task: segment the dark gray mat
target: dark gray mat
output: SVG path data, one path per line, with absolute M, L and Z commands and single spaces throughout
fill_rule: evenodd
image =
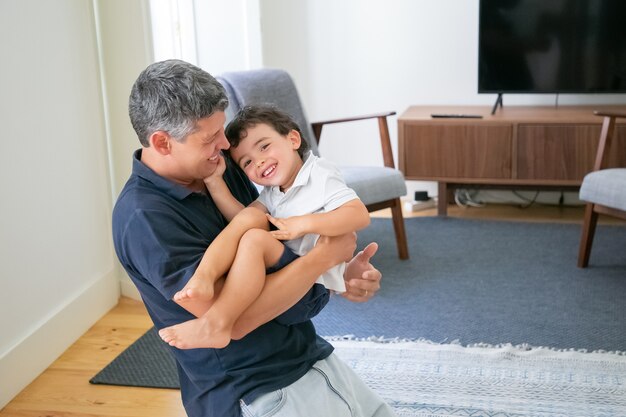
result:
M 147 332 L 124 351 L 108 365 L 89 381 L 93 384 L 99 384 L 176 389 L 180 387 L 175 362 L 166 345 L 159 337 L 154 327 Z
M 381 248 L 373 260 L 384 276 L 382 289 L 369 303 L 355 304 L 336 296 L 314 321 L 320 335 L 351 335 L 358 338 L 376 337 L 417 339 L 423 338 L 438 342 L 457 341 L 464 345 L 478 343 L 498 344 L 505 343 L 545 346 L 559 349 L 626 350 L 626 226 L 598 226 L 589 269 L 577 269 L 576 260 L 581 226 L 573 224 L 549 224 L 467 220 L 452 218 L 414 218 L 406 220 L 411 259 L 407 261 L 398 261 L 390 220 L 374 218 L 371 226 L 359 235 L 360 246 L 372 240 L 379 242 Z M 165 345 L 154 331 L 149 331 L 92 379 L 91 383 L 174 388 L 178 387 L 175 365 Z

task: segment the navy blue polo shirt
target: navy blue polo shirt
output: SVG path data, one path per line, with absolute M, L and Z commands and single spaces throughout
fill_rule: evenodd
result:
M 159 329 L 195 318 L 171 299 L 174 293 L 183 288 L 196 269 L 207 247 L 227 223 L 208 194 L 194 192 L 160 176 L 141 162 L 141 149 L 134 154 L 132 173 L 116 202 L 113 213 L 113 236 L 115 249 L 121 263 L 137 287 L 155 326 Z M 187 414 L 191 417 L 240 416 L 239 399 L 249 403 L 262 394 L 290 385 L 306 373 L 315 362 L 331 354 L 333 347 L 317 335 L 310 319 L 324 307 L 329 298 L 328 290 L 316 283 L 303 299 L 282 315 L 256 329 L 240 340 L 234 340 L 224 349 L 198 349 L 182 350 L 170 348 L 176 359 L 180 381 L 182 398 Z M 258 196 L 257 190 L 237 167 L 227 159 L 228 165 L 224 178 L 234 196 L 246 206 Z

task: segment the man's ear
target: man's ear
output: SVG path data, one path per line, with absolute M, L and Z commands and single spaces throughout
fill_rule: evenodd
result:
M 171 145 L 170 141 L 173 140 L 170 135 L 166 132 L 162 131 L 156 131 L 150 136 L 149 141 L 151 146 L 160 154 L 165 155 L 169 155 L 171 151 Z
M 292 143 L 293 149 L 296 150 L 300 148 L 301 144 L 301 136 L 300 134 L 297 130 L 293 129 L 289 132 L 288 137 L 289 139 Z

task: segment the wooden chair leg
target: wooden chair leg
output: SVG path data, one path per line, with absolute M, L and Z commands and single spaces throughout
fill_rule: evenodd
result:
M 437 212 L 438 216 L 447 216 L 448 198 L 448 190 L 447 183 L 439 181 L 438 184 L 438 201 Z
M 594 204 L 588 203 L 586 206 L 585 211 L 580 245 L 578 259 L 578 267 L 583 268 L 587 267 L 589 259 L 598 218 L 598 213 L 594 211 Z
M 405 260 L 409 258 L 407 239 L 404 225 L 404 221 L 402 212 L 400 198 L 395 199 L 395 204 L 391 208 L 393 225 L 395 233 L 398 252 L 399 257 L 401 260 Z

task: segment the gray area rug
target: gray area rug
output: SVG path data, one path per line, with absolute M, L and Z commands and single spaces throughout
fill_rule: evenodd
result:
M 381 246 L 373 261 L 383 274 L 382 290 L 369 303 L 355 304 L 336 296 L 314 320 L 318 333 L 325 336 L 352 335 L 357 338 L 379 337 L 390 338 L 426 339 L 436 342 L 457 341 L 464 345 L 477 343 L 498 344 L 504 343 L 525 344 L 563 349 L 612 350 L 626 351 L 626 226 L 598 226 L 589 266 L 584 270 L 576 267 L 581 225 L 467 220 L 455 218 L 428 217 L 405 219 L 411 259 L 398 261 L 394 238 L 389 220 L 374 219 L 370 227 L 359 234 L 359 242 L 365 244 L 375 239 Z
M 375 240 L 381 245 L 373 261 L 384 274 L 382 290 L 369 303 L 355 304 L 336 296 L 314 321 L 319 334 L 350 339 L 388 340 L 419 339 L 462 345 L 504 345 L 545 346 L 555 349 L 626 351 L 626 226 L 598 226 L 589 269 L 580 269 L 575 266 L 581 225 L 479 221 L 450 218 L 411 218 L 406 221 L 411 259 L 398 261 L 390 219 L 373 219 L 371 226 L 359 235 L 360 246 Z M 89 382 L 93 383 L 170 388 L 178 388 L 175 365 L 165 345 L 152 328 Z

